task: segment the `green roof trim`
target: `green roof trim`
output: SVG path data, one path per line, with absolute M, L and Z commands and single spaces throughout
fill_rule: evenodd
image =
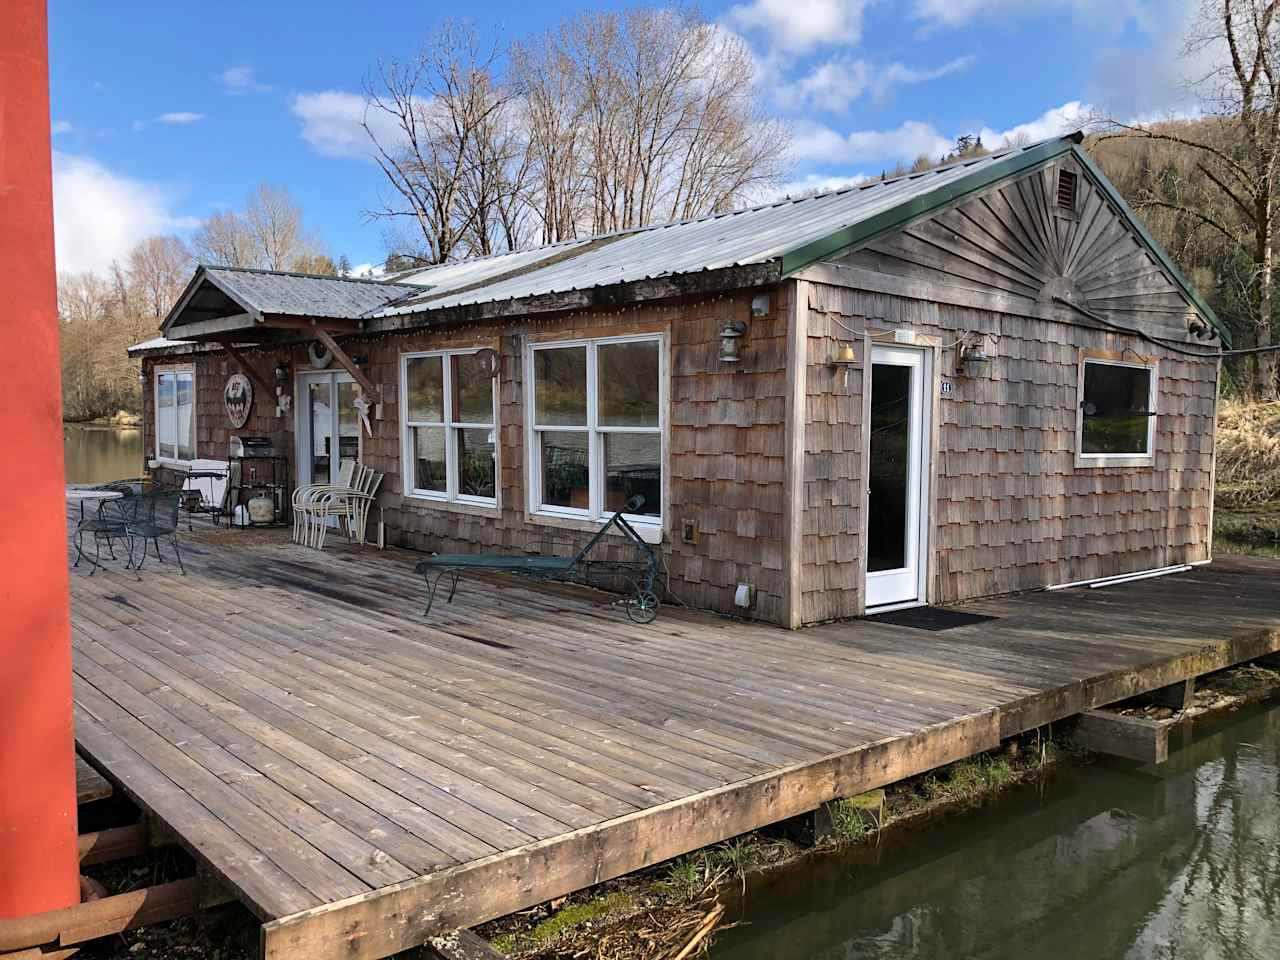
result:
M 1218 332 L 1225 348 L 1231 345 L 1230 333 L 1205 301 L 1151 236 L 1145 226 L 1079 144 L 1084 136 L 1077 132 L 1055 140 L 1042 142 L 1007 158 L 983 165 L 969 175 L 916 197 L 783 255 L 781 273 L 784 278 L 808 266 L 942 209 L 990 187 L 1070 154 L 1074 156 L 1130 225 L 1187 298 L 1201 314 Z

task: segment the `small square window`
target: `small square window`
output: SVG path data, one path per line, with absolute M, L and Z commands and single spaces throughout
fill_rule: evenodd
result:
M 1155 418 L 1156 372 L 1155 365 L 1086 359 L 1082 362 L 1078 419 L 1079 459 L 1087 463 L 1120 465 L 1150 462 L 1153 454 Z

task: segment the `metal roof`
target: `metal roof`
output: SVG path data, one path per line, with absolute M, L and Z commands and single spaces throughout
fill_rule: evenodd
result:
M 961 200 L 992 185 L 1037 168 L 1068 153 L 1077 156 L 1192 303 L 1227 337 L 1217 318 L 1079 146 L 1081 135 L 1076 133 L 1023 147 L 1014 147 L 921 172 L 823 194 L 780 201 L 734 212 L 624 231 L 398 274 L 395 281 L 364 280 L 202 266 L 163 329 L 170 335 L 170 326 L 197 291 L 202 276 L 259 321 L 266 314 L 372 321 L 367 329 L 405 325 L 401 317 L 418 314 L 426 324 L 434 312 L 739 267 L 775 268 L 778 279 Z M 197 299 L 190 304 L 193 316 L 204 308 Z
M 240 268 L 206 266 L 201 268 L 206 278 L 244 306 L 246 312 L 257 315 L 272 314 L 328 318 L 352 318 L 364 315 L 411 294 L 421 292 L 421 287 L 411 283 L 393 283 L 369 279 L 338 277 L 323 277 L 305 274 Z
M 780 201 L 739 211 L 655 226 L 478 261 L 486 275 L 498 278 L 481 286 L 454 276 L 452 264 L 413 274 L 405 279 L 429 285 L 431 290 L 374 312 L 371 317 L 385 317 L 470 304 L 515 299 L 778 260 L 825 238 L 986 172 L 993 173 L 992 182 L 1007 176 L 1014 160 L 1044 160 L 1051 151 L 1066 152 L 1074 142 L 1058 138 L 1028 147 L 1013 148 L 899 178 L 871 182 L 836 192 Z M 539 260 L 555 258 L 554 264 L 539 266 Z

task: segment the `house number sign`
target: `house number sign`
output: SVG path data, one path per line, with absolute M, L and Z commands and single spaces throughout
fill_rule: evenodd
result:
M 229 419 L 233 427 L 237 429 L 243 428 L 247 421 L 251 412 L 253 403 L 253 388 L 252 383 L 244 373 L 235 373 L 228 378 L 224 390 L 224 405 Z

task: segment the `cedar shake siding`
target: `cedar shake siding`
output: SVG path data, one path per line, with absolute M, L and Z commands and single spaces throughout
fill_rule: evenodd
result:
M 791 284 L 768 289 L 772 301 L 768 315 L 752 318 L 742 361 L 733 367 L 719 362 L 720 332 L 727 320 L 749 317 L 753 291 L 651 306 L 470 327 L 343 338 L 344 350 L 369 357 L 366 373 L 381 392 L 381 419 L 371 412 L 372 437 L 361 436 L 362 462 L 386 475 L 372 521 L 384 520 L 389 544 L 430 552 L 547 551 L 572 554 L 590 537 L 593 524 L 528 515 L 526 493 L 524 343 L 659 332 L 666 335 L 668 383 L 666 485 L 667 497 L 660 554 L 672 594 L 691 606 L 775 622 L 783 619 L 784 433 L 786 332 Z M 497 416 L 499 487 L 497 508 L 431 501 L 402 495 L 399 373 L 401 353 L 479 346 L 494 347 L 500 354 Z M 192 361 L 196 368 L 198 458 L 225 458 L 232 434 L 269 436 L 288 453 L 296 482 L 294 412 L 276 419 L 273 399 L 256 390 L 252 417 L 241 431 L 231 428 L 222 405 L 223 384 L 240 367 L 221 351 L 145 359 L 144 403 L 147 458 L 154 456 L 153 368 Z M 241 350 L 268 383 L 277 359 L 287 354 L 294 376 L 309 369 L 305 346 Z M 754 586 L 754 604 L 746 611 L 734 606 L 734 590 L 740 581 Z M 682 542 L 684 525 L 693 524 L 694 543 Z

